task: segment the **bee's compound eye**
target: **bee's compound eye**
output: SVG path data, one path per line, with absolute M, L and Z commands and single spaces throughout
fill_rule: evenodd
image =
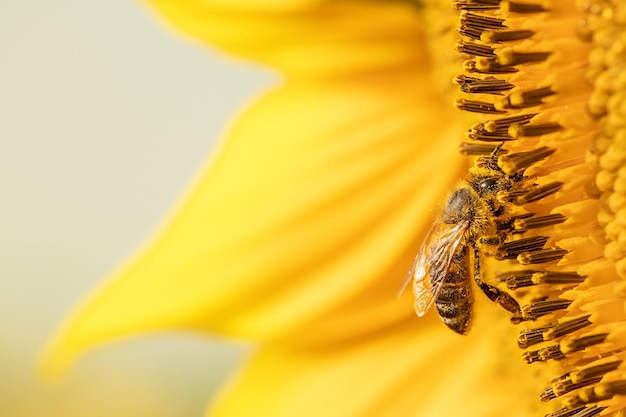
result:
M 493 178 L 488 178 L 483 180 L 479 183 L 479 184 L 480 189 L 487 190 L 485 189 L 490 189 L 494 188 L 497 184 L 497 179 Z

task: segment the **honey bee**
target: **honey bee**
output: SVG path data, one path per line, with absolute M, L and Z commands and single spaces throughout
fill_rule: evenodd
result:
M 418 317 L 423 316 L 434 304 L 442 321 L 452 330 L 462 335 L 467 333 L 471 322 L 474 300 L 471 282 L 472 278 L 481 291 L 491 300 L 513 314 L 511 321 L 516 322 L 523 320 L 519 304 L 511 295 L 484 281 L 481 275 L 482 255 L 496 255 L 508 236 L 517 217 L 511 214 L 513 203 L 508 197 L 530 192 L 524 183 L 527 179 L 521 170 L 509 175 L 497 165 L 499 145 L 490 156 L 481 156 L 473 167 L 468 178 L 460 182 L 449 198 L 440 217 L 435 222 L 424 241 L 407 276 L 407 283 L 411 280 L 415 299 L 414 307 Z M 544 151 L 530 156 L 531 163 L 541 159 L 553 151 Z M 534 198 L 538 199 L 554 191 L 535 189 Z

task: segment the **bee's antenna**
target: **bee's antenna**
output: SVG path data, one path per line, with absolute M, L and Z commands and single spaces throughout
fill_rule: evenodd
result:
M 483 156 L 479 158 L 480 162 L 478 164 L 487 168 L 488 169 L 499 172 L 500 173 L 505 174 L 498 164 L 498 159 L 499 159 L 498 155 L 501 153 L 501 149 L 505 142 L 500 142 L 492 151 L 489 157 Z
M 500 142 L 495 148 L 492 153 L 490 157 L 490 158 L 495 164 L 497 167 L 497 162 L 498 154 L 504 144 L 504 142 Z

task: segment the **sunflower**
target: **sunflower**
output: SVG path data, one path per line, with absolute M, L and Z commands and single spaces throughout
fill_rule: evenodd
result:
M 258 348 L 210 406 L 209 416 L 450 416 L 590 416 L 622 411 L 626 406 L 625 321 L 626 235 L 624 86 L 626 82 L 626 4 L 620 0 L 558 1 L 521 0 L 391 1 L 239 1 L 151 0 L 166 21 L 193 38 L 279 70 L 284 75 L 282 84 L 255 101 L 228 132 L 211 161 L 164 227 L 138 255 L 119 270 L 76 311 L 48 349 L 45 362 L 48 372 L 60 372 L 81 353 L 106 341 L 163 329 L 208 332 L 257 343 Z M 459 336 L 442 325 L 434 311 L 417 320 L 410 296 L 395 297 L 419 247 L 458 179 L 478 172 L 489 157 L 497 161 L 496 169 L 522 185 L 496 196 L 510 214 L 499 230 L 506 240 L 484 254 L 488 282 L 520 300 L 519 325 L 510 324 L 509 314 L 476 293 L 474 323 L 468 335 Z

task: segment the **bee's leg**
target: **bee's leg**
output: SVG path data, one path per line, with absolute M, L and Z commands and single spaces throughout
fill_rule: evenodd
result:
M 480 236 L 477 241 L 477 245 L 478 246 L 474 245 L 475 255 L 477 252 L 477 246 L 481 248 L 482 252 L 489 255 L 496 255 L 498 249 L 500 245 L 503 240 L 503 237 L 496 235 L 491 235 L 487 236 Z
M 502 240 L 500 236 L 495 235 L 491 235 L 493 236 L 483 236 L 478 239 L 481 246 L 482 245 L 495 246 L 499 246 Z
M 511 321 L 516 324 L 524 320 L 523 319 L 519 303 L 508 293 L 500 290 L 496 287 L 487 283 L 482 280 L 482 275 L 480 267 L 480 254 L 477 248 L 474 246 L 474 280 L 483 293 L 493 302 L 497 303 L 506 310 L 513 314 Z
M 512 229 L 515 219 L 513 218 L 499 218 L 495 221 L 497 228 L 498 231 L 507 231 Z
M 505 210 L 505 206 L 500 204 L 497 207 L 495 206 L 492 207 L 492 214 L 496 217 L 498 217 L 504 214 Z

